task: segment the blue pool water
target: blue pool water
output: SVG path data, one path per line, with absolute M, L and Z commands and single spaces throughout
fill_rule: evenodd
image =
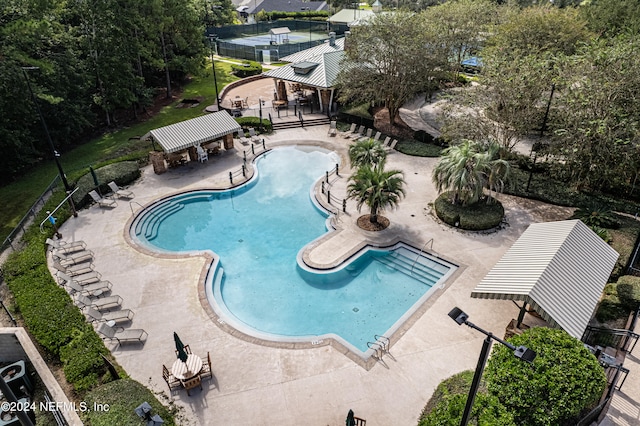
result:
M 455 266 L 431 259 L 418 257 L 415 251 L 403 245 L 389 251 L 367 251 L 340 270 L 329 273 L 315 274 L 298 266 L 296 258 L 302 248 L 328 231 L 325 225 L 327 214 L 313 204 L 309 193 L 315 181 L 335 166 L 338 157 L 334 153 L 290 147 L 273 150 L 258 160 L 258 178 L 243 187 L 227 191 L 198 191 L 165 199 L 143 212 L 132 224 L 132 236 L 143 244 L 165 251 L 178 252 L 209 249 L 220 256 L 218 284 L 212 294 L 228 321 L 249 334 L 313 338 L 329 334 L 335 334 L 363 353 L 375 334 L 384 335 L 440 281 L 444 280 Z

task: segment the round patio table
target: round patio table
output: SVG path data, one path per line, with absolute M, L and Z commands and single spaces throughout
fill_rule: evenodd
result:
M 174 377 L 180 380 L 186 380 L 195 376 L 199 374 L 202 369 L 203 365 L 202 359 L 198 356 L 194 354 L 189 354 L 186 363 L 178 359 L 173 363 L 171 370 Z

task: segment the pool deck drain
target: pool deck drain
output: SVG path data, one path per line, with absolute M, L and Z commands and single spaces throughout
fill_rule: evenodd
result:
M 518 309 L 511 302 L 470 298 L 470 292 L 531 222 L 568 218 L 569 210 L 501 195 L 510 226 L 493 234 L 463 233 L 440 224 L 428 213 L 428 204 L 438 196 L 429 178 L 436 159 L 409 157 L 399 153 L 389 154 L 387 167 L 403 170 L 408 193 L 397 210 L 385 212 L 392 224 L 390 231 L 420 247 L 432 238 L 437 253 L 461 266 L 452 279 L 429 299 L 420 312 L 401 332 L 401 337 L 391 345 L 394 358 L 388 357 L 367 371 L 343 353 L 342 349 L 323 340 L 319 345 L 308 343 L 306 348 L 274 347 L 239 338 L 223 329 L 228 326 L 211 319 L 200 302 L 200 281 L 209 261 L 201 255 L 183 257 L 146 253 L 128 245 L 125 226 L 138 204 L 144 205 L 167 195 L 195 189 L 223 187 L 228 183 L 228 172 L 238 169 L 242 163 L 241 146 L 238 153 L 224 153 L 202 164 L 193 163 L 157 176 L 146 166 L 141 179 L 131 187 L 136 195 L 132 207 L 124 200 L 111 210 L 90 207 L 65 223 L 60 230 L 67 241 L 84 240 L 95 255 L 95 269 L 113 284 L 113 293 L 123 297 L 123 308 L 131 308 L 136 314 L 131 327 L 144 329 L 150 334 L 144 346 L 111 347 L 116 360 L 134 378 L 157 392 L 169 392 L 162 378 L 162 364 L 169 365 L 175 360 L 172 332 L 177 331 L 194 352 L 202 356 L 210 352 L 214 377 L 189 396 L 184 392 L 173 392 L 171 397 L 182 412 L 181 425 L 297 425 L 302 417 L 319 426 L 343 424 L 349 408 L 373 425 L 415 425 L 424 405 L 440 381 L 465 369 L 474 369 L 484 336 L 456 325 L 447 315 L 452 306 L 460 306 L 477 323 L 501 336 L 510 319 L 517 317 Z M 338 151 L 345 165 L 348 140 L 327 136 L 328 125 L 279 131 L 264 138 L 268 148 L 305 141 Z M 319 263 L 334 257 L 338 244 L 314 250 L 310 258 Z M 349 201 L 346 214 L 340 215 L 339 221 L 345 231 L 358 216 L 353 203 Z M 379 244 L 379 236 L 366 236 Z

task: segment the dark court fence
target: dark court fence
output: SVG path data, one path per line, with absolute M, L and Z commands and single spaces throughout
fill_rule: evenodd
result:
M 344 25 L 331 25 L 326 22 L 295 20 L 280 20 L 271 22 L 260 22 L 253 24 L 239 25 L 211 28 L 207 28 L 207 37 L 216 37 L 216 50 L 219 55 L 240 59 L 264 62 L 264 57 L 267 51 L 271 61 L 278 61 L 282 57 L 322 44 L 328 39 L 328 33 L 333 31 L 339 36 L 343 34 L 349 28 Z M 227 40 L 267 34 L 272 28 L 279 28 L 287 27 L 293 32 L 308 32 L 310 36 L 308 41 L 258 45 L 252 46 L 231 42 Z M 311 34 L 326 34 L 325 38 L 313 40 Z

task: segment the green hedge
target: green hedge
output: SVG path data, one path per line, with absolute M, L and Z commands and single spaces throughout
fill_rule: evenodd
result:
M 261 122 L 259 117 L 248 116 L 246 117 L 240 117 L 235 119 L 246 133 L 250 127 L 255 128 L 264 133 L 272 133 L 272 123 L 267 119 L 263 118 Z
M 150 390 L 139 383 L 129 379 L 121 379 L 100 387 L 86 394 L 84 399 L 88 407 L 92 408 L 94 404 L 109 405 L 108 411 L 88 411 L 83 413 L 85 423 L 94 426 L 140 426 L 145 424 L 135 413 L 135 408 L 144 402 L 148 402 L 152 406 L 151 414 L 160 416 L 163 420 L 165 426 L 175 425 L 173 418 L 174 413 L 161 404 Z
M 499 426 L 516 426 L 513 414 L 507 411 L 506 407 L 494 396 L 483 393 L 477 393 L 473 405 L 469 418 L 469 425 L 476 425 Z M 433 411 L 426 416 L 419 422 L 418 426 L 456 426 L 460 424 L 465 407 L 468 395 L 466 394 L 459 394 L 443 398 Z
M 452 226 L 462 229 L 475 231 L 492 229 L 500 225 L 504 216 L 504 208 L 500 202 L 490 197 L 487 198 L 492 202 L 487 202 L 484 200 L 468 206 L 463 206 L 451 203 L 451 197 L 450 192 L 444 192 L 438 197 L 434 203 L 434 207 L 437 215 L 442 221 Z
M 543 327 L 533 327 L 522 334 L 511 337 L 508 342 L 517 347 L 522 345 L 536 352 L 537 356 L 531 364 L 514 357 L 514 351 L 503 345 L 495 345 L 487 364 L 484 375 L 489 394 L 496 396 L 505 407 L 513 414 L 517 424 L 530 426 L 573 425 L 577 423 L 576 418 L 597 404 L 605 389 L 607 382 L 605 374 L 597 359 L 587 350 L 582 342 L 562 330 Z
M 96 188 L 93 177 L 87 166 L 87 173 L 78 179 L 76 183 L 77 191 L 73 197 L 74 202 L 79 209 L 91 203 L 92 198 L 87 194 L 92 190 L 97 189 L 100 194 L 107 194 L 112 191 L 108 186 L 109 182 L 114 181 L 117 185 L 122 186 L 129 184 L 139 178 L 141 174 L 139 166 L 136 161 L 125 161 L 114 163 L 93 170 L 100 185 Z
M 616 290 L 620 303 L 625 310 L 630 311 L 636 311 L 640 306 L 640 277 L 632 276 L 621 276 L 617 282 Z
M 260 63 L 253 61 L 243 61 L 242 64 L 231 64 L 232 73 L 241 78 L 249 77 L 250 76 L 257 75 L 262 73 L 262 66 Z
M 80 393 L 110 379 L 101 354 L 110 357 L 110 353 L 100 338 L 90 326 L 65 290 L 55 282 L 47 266 L 45 240 L 51 233 L 44 235 L 40 233 L 38 227 L 32 226 L 24 236 L 26 247 L 21 251 L 12 253 L 2 267 L 5 280 L 14 297 L 18 312 L 22 317 L 26 327 L 38 343 L 62 362 L 67 380 Z M 52 210 L 62 198 L 62 194 L 56 194 L 46 205 L 35 222 L 39 223 L 44 219 L 47 209 Z M 56 212 L 59 223 L 64 222 L 70 215 L 66 206 Z

